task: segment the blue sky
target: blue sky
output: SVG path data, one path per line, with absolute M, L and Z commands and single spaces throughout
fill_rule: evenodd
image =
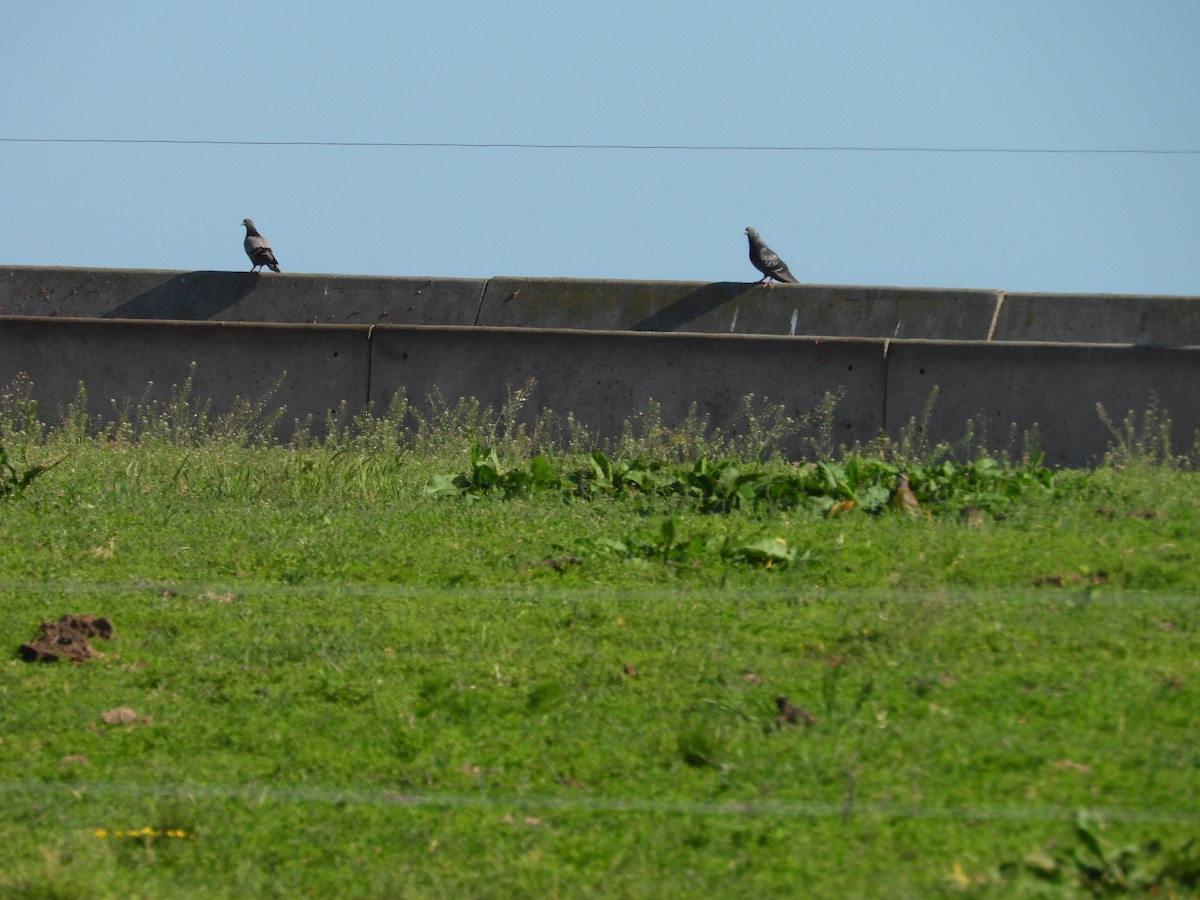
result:
M 0 16 L 6 52 L 0 56 L 0 138 L 79 138 L 244 141 L 299 141 L 1200 150 L 1200 2 L 1118 0 L 867 2 L 614 0 L 586 5 L 557 2 L 290 3 L 81 3 L 8 4 Z M 1123 293 L 1200 294 L 1200 155 L 1111 155 L 657 150 L 653 151 L 16 143 L 0 142 L 0 264 L 246 270 L 241 219 L 255 219 L 287 272 L 485 277 L 493 275 L 753 281 L 743 229 L 753 224 L 803 282 Z

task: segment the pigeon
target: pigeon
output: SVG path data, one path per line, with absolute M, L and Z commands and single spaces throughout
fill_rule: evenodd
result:
M 749 240 L 749 256 L 752 263 L 765 277 L 758 283 L 771 287 L 772 279 L 782 282 L 798 284 L 798 281 L 781 258 L 763 242 L 754 228 L 746 227 L 745 232 Z
M 246 228 L 246 236 L 244 242 L 244 250 L 253 264 L 251 272 L 258 270 L 265 266 L 277 273 L 281 271 L 275 256 L 268 242 L 257 230 L 252 220 L 246 218 L 242 223 Z

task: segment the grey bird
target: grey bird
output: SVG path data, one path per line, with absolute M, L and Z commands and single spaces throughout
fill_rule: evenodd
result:
M 752 263 L 765 277 L 759 281 L 770 287 L 772 279 L 782 282 L 798 284 L 798 281 L 778 255 L 764 243 L 755 229 L 748 226 L 745 231 L 749 241 L 749 258 Z
M 257 230 L 252 220 L 247 218 L 242 223 L 246 229 L 244 244 L 245 251 L 252 263 L 251 273 L 265 266 L 277 273 L 281 271 L 272 249 L 267 241 Z

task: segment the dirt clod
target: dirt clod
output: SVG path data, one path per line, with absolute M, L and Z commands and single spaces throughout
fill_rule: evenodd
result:
M 101 719 L 107 724 L 120 724 L 131 725 L 138 722 L 138 716 L 135 710 L 130 707 L 123 706 L 101 712 Z
M 546 558 L 539 563 L 540 567 L 549 568 L 556 572 L 561 574 L 566 571 L 569 567 L 574 566 L 582 565 L 583 561 L 581 557 L 570 555 L 566 555 L 554 558 Z
M 115 631 L 108 618 L 97 618 L 90 615 L 72 615 L 66 614 L 56 621 L 41 623 L 41 636 L 30 642 L 20 645 L 17 652 L 26 662 L 55 662 L 64 658 L 76 663 L 100 655 L 91 646 L 88 639 L 96 637 L 111 640 Z
M 816 723 L 816 719 L 808 710 L 794 705 L 784 696 L 776 696 L 775 703 L 779 713 L 777 721 L 781 724 L 796 725 L 801 722 L 808 727 Z

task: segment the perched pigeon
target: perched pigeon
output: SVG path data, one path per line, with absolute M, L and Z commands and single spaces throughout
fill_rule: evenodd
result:
M 268 242 L 257 230 L 252 220 L 248 219 L 243 219 L 243 224 L 246 228 L 246 236 L 244 242 L 244 250 L 253 264 L 251 273 L 265 266 L 277 273 L 281 271 L 275 256 Z
M 749 240 L 749 256 L 752 263 L 764 276 L 759 283 L 765 283 L 769 288 L 772 279 L 789 283 L 799 283 L 779 256 L 775 253 L 763 242 L 754 228 L 746 227 L 745 232 Z

